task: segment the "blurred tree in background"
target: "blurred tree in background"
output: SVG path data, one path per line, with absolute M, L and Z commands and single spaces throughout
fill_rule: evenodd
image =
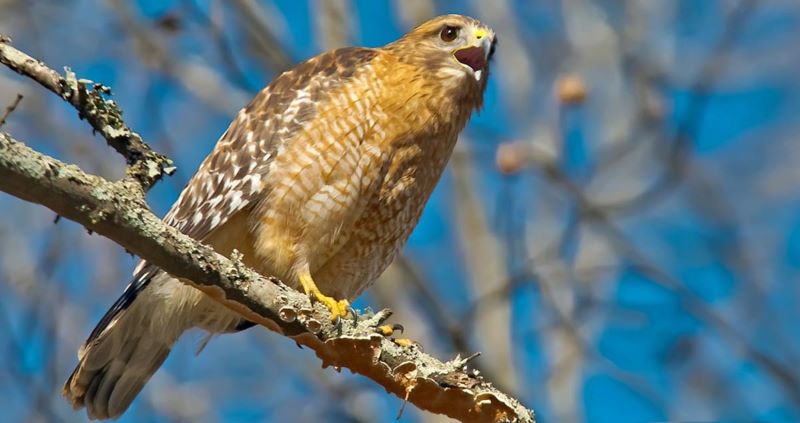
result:
M 500 43 L 483 113 L 472 120 L 404 255 L 355 306 L 394 309 L 407 334 L 440 358 L 482 351 L 475 364 L 489 378 L 536 410 L 540 421 L 799 420 L 800 291 L 800 143 L 795 139 L 800 126 L 800 4 L 795 0 L 501 0 L 497 1 L 371 0 L 172 0 L 0 0 L 0 32 L 13 37 L 15 45 L 55 67 L 70 66 L 79 75 L 111 86 L 129 124 L 156 149 L 175 159 L 179 172 L 150 191 L 149 202 L 162 215 L 239 108 L 278 73 L 323 50 L 348 45 L 378 46 L 392 41 L 419 22 L 441 13 L 469 13 L 496 29 Z M 0 202 L 0 404 L 6 421 L 82 421 L 85 414 L 72 411 L 58 393 L 74 363 L 77 348 L 126 283 L 135 261 L 115 244 L 71 222 L 52 223 L 55 216 L 46 209 L 3 195 Z M 185 337 L 121 421 L 384 421 L 394 419 L 402 403 L 366 379 L 321 368 L 312 354 L 267 331 L 256 329 L 215 339 L 197 358 L 192 356 L 202 333 Z M 25 97 L 2 128 L 44 152 L 108 178 L 120 177 L 124 166 L 112 150 L 100 147 L 90 132 L 58 98 L 8 71 L 0 71 L 0 109 L 13 103 L 19 92 Z M 401 421 L 438 421 L 442 418 L 407 407 Z

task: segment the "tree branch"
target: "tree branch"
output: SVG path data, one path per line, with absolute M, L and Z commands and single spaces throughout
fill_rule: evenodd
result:
M 358 313 L 356 322 L 347 321 L 338 328 L 329 321 L 327 310 L 319 303 L 311 304 L 306 296 L 286 286 L 276 279 L 262 276 L 243 265 L 237 257 L 229 259 L 164 223 L 150 211 L 143 197 L 144 190 L 164 174 L 169 160 L 152 150 L 121 121 L 119 109 L 110 101 L 103 98 L 104 87 L 89 89 L 70 72 L 65 79 L 40 62 L 0 41 L 0 61 L 21 74 L 31 77 L 72 104 L 129 162 L 128 174 L 133 177 L 114 182 L 84 172 L 75 165 L 64 163 L 35 151 L 8 135 L 0 133 L 0 190 L 25 200 L 46 206 L 58 214 L 108 238 L 201 291 L 250 320 L 284 335 L 313 350 L 322 362 L 323 367 L 346 368 L 370 378 L 387 390 L 423 409 L 465 421 L 509 421 L 534 422 L 534 414 L 515 399 L 499 391 L 475 372 L 467 369 L 467 360 L 458 357 L 445 363 L 423 352 L 416 346 L 403 347 L 376 333 L 375 327 L 389 317 L 390 311 Z
M 65 68 L 65 76 L 63 76 L 40 61 L 9 45 L 10 39 L 0 34 L 0 62 L 21 75 L 31 78 L 69 103 L 77 110 L 81 119 L 85 119 L 92 127 L 94 131 L 98 132 L 106 139 L 107 143 L 127 160 L 127 175 L 137 180 L 146 191 L 163 176 L 171 174 L 175 170 L 170 159 L 155 152 L 144 142 L 139 134 L 131 130 L 122 119 L 122 112 L 113 100 L 108 100 L 103 96 L 110 94 L 110 88 L 86 79 L 77 79 L 75 75 L 69 68 Z

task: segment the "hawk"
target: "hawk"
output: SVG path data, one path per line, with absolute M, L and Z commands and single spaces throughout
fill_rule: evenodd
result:
M 496 39 L 493 31 L 475 19 L 459 15 L 445 15 L 424 23 L 394 42 L 380 48 L 340 48 L 315 57 L 278 76 L 237 115 L 163 220 L 228 257 L 237 249 L 246 265 L 265 275 L 272 275 L 328 306 L 333 320 L 348 315 L 349 304 L 385 270 L 411 233 L 452 152 L 458 136 L 473 111 L 481 107 Z M 240 316 L 143 260 L 137 267 L 131 283 L 98 324 L 79 351 L 79 362 L 62 391 L 75 408 L 85 407 L 91 419 L 120 417 L 168 355 L 172 346 L 183 332 L 195 326 L 212 333 L 234 332 L 253 325 Z

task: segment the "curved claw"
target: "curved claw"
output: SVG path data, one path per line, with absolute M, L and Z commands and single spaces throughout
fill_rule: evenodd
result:
M 353 324 L 354 327 L 358 325 L 359 315 L 349 302 L 348 301 L 347 307 L 347 311 L 350 316 L 352 316 Z
M 404 327 L 400 324 L 395 323 L 391 325 L 381 325 L 376 327 L 376 331 L 385 337 L 393 336 L 394 332 L 399 331 L 402 335 L 404 332 Z

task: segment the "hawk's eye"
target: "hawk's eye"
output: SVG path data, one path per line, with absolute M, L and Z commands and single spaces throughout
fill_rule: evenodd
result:
M 447 42 L 451 42 L 455 40 L 458 36 L 459 31 L 460 27 L 450 26 L 445 26 L 440 33 L 440 37 L 443 41 Z

